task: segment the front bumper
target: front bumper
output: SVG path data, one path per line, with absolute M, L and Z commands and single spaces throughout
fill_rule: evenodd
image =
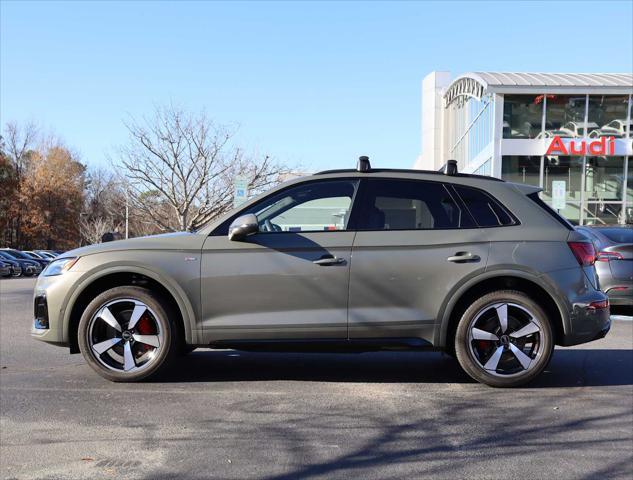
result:
M 81 274 L 77 272 L 67 272 L 62 275 L 48 277 L 40 275 L 35 286 L 33 300 L 33 321 L 31 331 L 31 336 L 38 340 L 57 345 L 68 346 L 67 332 L 64 326 L 65 307 L 72 287 Z

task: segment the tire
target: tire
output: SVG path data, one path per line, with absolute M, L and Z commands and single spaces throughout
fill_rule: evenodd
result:
M 182 357 L 189 355 L 191 353 L 196 350 L 196 347 L 188 344 L 182 343 L 177 351 L 177 356 Z
M 122 286 L 105 291 L 92 300 L 83 313 L 79 323 L 78 340 L 80 350 L 89 365 L 102 377 L 115 382 L 134 382 L 144 380 L 153 376 L 166 367 L 176 355 L 178 330 L 172 321 L 173 317 L 168 306 L 164 303 L 148 289 L 132 286 Z
M 523 292 L 507 290 L 489 293 L 472 303 L 464 313 L 457 327 L 455 339 L 455 349 L 457 360 L 468 375 L 477 381 L 493 387 L 515 387 L 529 382 L 539 375 L 548 364 L 554 348 L 554 337 L 551 324 L 542 307 Z

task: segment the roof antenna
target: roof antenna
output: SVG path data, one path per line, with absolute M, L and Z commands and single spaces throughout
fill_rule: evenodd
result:
M 360 156 L 358 162 L 357 167 L 357 171 L 362 172 L 368 172 L 371 168 L 371 167 L 368 156 Z
M 457 160 L 452 159 L 448 159 L 442 168 L 441 171 L 445 174 L 451 176 L 457 175 L 458 171 L 457 162 Z

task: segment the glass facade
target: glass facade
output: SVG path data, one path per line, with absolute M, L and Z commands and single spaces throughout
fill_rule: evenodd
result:
M 603 136 L 611 136 L 619 138 L 623 138 L 631 135 L 630 130 L 627 133 L 628 103 L 628 96 L 624 95 L 617 96 L 601 95 L 589 95 L 588 122 L 592 126 L 588 135 L 590 138 L 599 138 Z
M 545 128 L 542 135 L 547 138 L 556 135 L 563 137 L 581 137 L 585 136 L 585 126 L 586 95 L 544 95 L 545 111 Z
M 521 138 L 525 139 L 536 138 L 541 133 L 542 127 L 543 95 L 504 95 L 503 126 L 503 138 Z
M 503 155 L 501 159 L 501 178 L 509 181 L 542 187 L 541 197 L 548 205 L 563 207 L 557 210 L 574 224 L 602 224 L 633 223 L 633 162 L 629 156 L 557 156 Z M 631 138 L 631 95 L 544 94 L 539 95 L 505 95 L 503 113 L 503 138 L 514 139 L 550 139 L 556 136 L 563 138 L 583 138 L 589 141 L 604 137 Z
M 453 102 L 448 108 L 450 121 L 448 126 L 449 138 L 449 152 L 450 158 L 456 159 L 460 170 L 467 169 L 491 143 L 493 137 L 494 103 L 492 95 L 486 95 L 480 99 L 470 97 L 465 101 Z

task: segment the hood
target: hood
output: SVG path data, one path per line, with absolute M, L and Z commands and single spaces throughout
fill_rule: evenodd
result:
M 107 252 L 127 250 L 200 250 L 207 236 L 188 232 L 175 232 L 144 237 L 140 237 L 124 240 L 119 240 L 86 246 L 65 252 L 56 258 L 61 258 L 75 256 L 83 256 Z

